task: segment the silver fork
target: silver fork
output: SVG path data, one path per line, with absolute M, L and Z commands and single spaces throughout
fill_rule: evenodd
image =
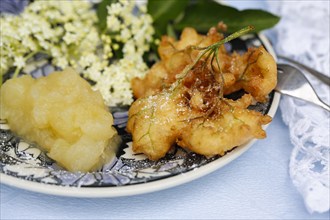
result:
M 277 64 L 278 70 L 278 82 L 275 90 L 280 93 L 286 95 L 292 96 L 292 97 L 304 100 L 319 106 L 325 109 L 330 112 L 330 106 L 321 100 L 306 77 L 304 75 L 299 69 L 293 66 L 286 64 Z
M 277 55 L 278 58 L 285 61 L 295 65 L 299 67 L 304 69 L 316 77 L 323 82 L 329 86 L 330 86 L 330 78 L 318 71 L 310 67 L 296 61 L 288 57 L 283 56 L 279 55 Z

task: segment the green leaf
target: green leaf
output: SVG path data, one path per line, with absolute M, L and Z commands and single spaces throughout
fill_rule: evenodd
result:
M 149 0 L 147 6 L 148 12 L 153 18 L 155 23 L 156 22 L 163 21 L 167 21 L 173 19 L 175 19 L 186 7 L 189 1 L 190 0 Z
M 248 10 L 244 10 L 239 12 L 239 15 L 226 23 L 228 26 L 228 32 L 234 32 L 248 25 L 253 25 L 255 28 L 254 32 L 257 32 L 270 28 L 274 26 L 279 22 L 280 18 L 277 16 L 265 11 L 261 10 L 250 9 Z
M 167 25 L 175 20 L 180 14 L 184 12 L 185 9 L 188 4 L 189 0 L 149 0 L 147 6 L 148 13 L 152 16 L 154 23 L 155 30 L 157 35 L 160 36 L 166 33 Z
M 102 0 L 97 6 L 97 13 L 98 21 L 97 25 L 99 29 L 101 32 L 106 29 L 107 15 L 108 14 L 107 10 L 107 6 L 112 4 L 113 3 L 117 2 L 117 0 Z
M 200 1 L 199 3 L 190 5 L 186 8 L 184 17 L 180 22 L 175 24 L 175 28 L 181 30 L 186 27 L 191 27 L 195 28 L 199 31 L 204 32 L 208 32 L 209 28 L 216 25 L 220 21 L 219 17 L 224 18 L 224 17 L 229 18 L 234 18 L 240 12 L 236 9 L 228 6 L 221 5 L 215 2 L 211 1 Z
M 279 17 L 268 12 L 260 10 L 246 10 L 240 11 L 232 7 L 219 4 L 215 2 L 211 1 L 201 1 L 196 4 L 192 4 L 187 7 L 185 11 L 185 14 L 181 20 L 174 24 L 175 29 L 181 31 L 183 28 L 188 26 L 193 27 L 200 32 L 207 32 L 210 27 L 217 25 L 219 21 L 223 21 L 228 27 L 228 32 L 232 33 L 246 26 L 251 25 L 255 27 L 254 32 L 258 32 L 264 29 L 269 28 L 273 26 L 279 21 Z

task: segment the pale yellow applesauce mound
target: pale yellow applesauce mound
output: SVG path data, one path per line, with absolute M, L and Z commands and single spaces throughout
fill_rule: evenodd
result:
M 88 82 L 83 79 L 72 69 L 68 68 L 62 72 L 56 72 L 52 73 L 46 77 L 35 79 L 28 75 L 6 81 L 1 89 L 1 118 L 7 120 L 11 130 L 28 141 L 37 143 L 41 148 L 47 152 L 49 157 L 55 160 L 61 166 L 70 171 L 93 171 L 109 160 L 114 153 L 112 148 L 118 143 L 118 136 L 116 130 L 112 127 L 113 123 L 113 117 L 104 103 L 100 93 L 92 90 Z

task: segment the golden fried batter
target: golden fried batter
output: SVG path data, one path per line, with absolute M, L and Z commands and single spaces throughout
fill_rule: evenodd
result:
M 263 102 L 267 100 L 267 95 L 275 88 L 277 81 L 276 63 L 273 58 L 263 47 L 257 48 L 251 48 L 245 53 L 241 55 L 235 52 L 231 54 L 227 53 L 223 45 L 221 45 L 218 56 L 220 63 L 220 69 L 215 65 L 216 59 L 213 59 L 212 66 L 209 62 L 208 69 L 213 68 L 218 75 L 215 78 L 223 80 L 223 93 L 228 94 L 243 89 L 254 97 L 258 101 Z M 170 86 L 176 79 L 177 74 L 181 73 L 184 68 L 195 60 L 198 54 L 198 50 L 194 50 L 193 47 L 206 47 L 223 39 L 223 35 L 211 28 L 207 35 L 199 35 L 193 28 L 186 28 L 183 31 L 179 41 L 175 41 L 173 38 L 166 36 L 163 37 L 158 50 L 161 60 L 153 66 L 144 79 L 136 78 L 132 79 L 132 89 L 135 97 L 138 98 L 154 94 Z
M 146 154 L 150 159 L 155 160 L 162 158 L 175 143 L 182 147 L 189 149 L 197 153 L 208 156 L 218 155 L 222 155 L 227 151 L 253 138 L 262 138 L 266 137 L 265 131 L 262 129 L 262 125 L 269 123 L 272 117 L 251 110 L 245 109 L 252 103 L 252 96 L 249 94 L 244 95 L 241 99 L 235 101 L 230 99 L 220 98 L 219 93 L 221 90 L 221 86 L 219 82 L 215 80 L 213 73 L 206 68 L 201 63 L 196 67 L 190 71 L 184 79 L 182 83 L 173 88 L 164 90 L 154 95 L 138 99 L 131 106 L 129 112 L 129 118 L 127 126 L 127 131 L 133 134 L 133 151 Z
M 134 78 L 131 83 L 134 97 L 138 98 L 146 96 L 155 94 L 165 88 L 168 88 L 176 79 L 176 75 L 180 73 L 187 65 L 193 62 L 197 57 L 198 51 L 191 49 L 191 46 L 195 46 L 204 47 L 208 46 L 218 41 L 224 37 L 218 33 L 212 33 L 207 36 L 199 35 L 194 28 L 185 28 L 182 33 L 179 41 L 175 41 L 173 38 L 166 36 L 162 36 L 161 42 L 159 46 L 158 51 L 161 61 L 157 63 L 151 68 L 146 77 L 142 79 L 138 78 Z
M 138 153 L 143 153 L 153 160 L 161 159 L 174 144 L 206 156 L 222 155 L 236 146 L 243 144 L 254 138 L 265 138 L 266 134 L 262 127 L 271 121 L 271 117 L 246 108 L 255 100 L 262 102 L 266 101 L 268 95 L 276 85 L 276 65 L 274 59 L 262 47 L 249 49 L 246 53 L 241 55 L 237 53 L 229 54 L 225 51 L 225 47 L 218 42 L 224 37 L 212 28 L 206 36 L 200 35 L 192 28 L 185 28 L 178 42 L 169 37 L 163 37 L 159 49 L 161 60 L 152 67 L 144 79 L 133 79 L 132 84 L 134 94 L 138 99 L 130 106 L 127 131 L 133 134 L 133 150 Z M 242 89 L 248 93 L 234 101 L 223 96 Z
M 250 93 L 256 100 L 262 102 L 266 101 L 267 96 L 275 87 L 277 83 L 277 67 L 275 62 L 272 56 L 262 47 L 258 48 L 253 48 L 249 49 L 245 56 L 246 61 L 245 70 L 238 76 L 236 76 L 237 79 L 234 86 L 237 90 L 243 88 L 246 92 Z M 229 93 L 230 91 L 226 92 Z

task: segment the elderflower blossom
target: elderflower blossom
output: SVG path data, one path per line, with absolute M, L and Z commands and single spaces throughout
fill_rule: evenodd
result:
M 83 53 L 95 53 L 95 47 L 101 42 L 98 36 L 96 28 L 94 25 L 97 20 L 96 14 L 91 9 L 91 4 L 87 1 L 42 1 L 38 0 L 28 5 L 24 11 L 19 16 L 6 15 L 1 17 L 1 40 L 2 44 L 1 51 L 1 60 L 7 65 L 1 65 L 0 70 L 1 75 L 5 74 L 11 67 L 21 68 L 23 63 L 32 55 L 40 52 L 48 54 L 52 59 L 53 65 L 64 68 L 78 60 Z
M 24 67 L 25 63 L 25 61 L 23 57 L 22 56 L 19 56 L 15 57 L 14 61 L 14 65 L 20 68 Z
M 63 69 L 69 66 L 73 67 L 87 79 L 93 82 L 93 89 L 100 91 L 107 105 L 112 106 L 120 104 L 127 105 L 131 104 L 133 100 L 130 82 L 133 77 L 143 77 L 148 69 L 142 58 L 143 54 L 149 50 L 149 46 L 153 39 L 154 30 L 152 24 L 152 17 L 146 13 L 146 8 L 135 5 L 134 1 L 121 0 L 108 6 L 107 25 L 106 30 L 100 35 L 96 26 L 97 18 L 96 13 L 89 1 L 49 1 L 35 0 L 18 16 L 5 15 L 1 17 L 1 36 L 0 41 L 1 49 L 0 74 L 2 75 L 8 72 L 10 68 L 16 68 L 16 72 L 23 67 L 30 57 L 38 53 L 45 53 L 49 56 L 53 65 Z M 114 57 L 119 51 L 122 57 Z
M 90 69 L 84 72 L 84 76 L 95 82 L 94 88 L 100 90 L 107 105 L 114 105 L 121 104 L 128 105 L 132 103 L 133 99 L 130 82 L 134 77 L 143 77 L 148 69 L 142 58 L 143 54 L 150 49 L 149 46 L 153 39 L 154 30 L 152 24 L 152 19 L 150 15 L 145 13 L 146 9 L 142 6 L 138 7 L 137 13 L 132 13 L 136 6 L 134 1 L 120 0 L 119 2 L 111 4 L 108 8 L 107 23 L 107 27 L 105 32 L 101 37 L 104 45 L 110 45 L 111 49 L 110 55 L 112 55 L 112 51 L 116 51 L 121 50 L 123 56 L 120 60 L 115 60 L 111 65 L 106 67 L 100 74 L 96 74 L 95 69 L 93 65 L 99 65 L 97 61 L 94 62 Z

